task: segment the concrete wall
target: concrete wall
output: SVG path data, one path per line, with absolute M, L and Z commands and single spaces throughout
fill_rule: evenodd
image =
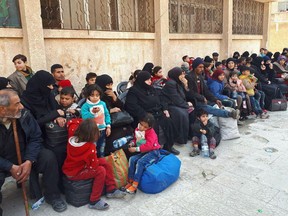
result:
M 272 52 L 276 52 L 277 51 L 282 52 L 282 50 L 284 47 L 288 47 L 288 18 L 286 23 L 271 23 L 270 32 L 270 38 L 271 36 L 270 43 L 270 49 Z
M 143 65 L 148 61 L 153 62 L 154 57 L 153 54 L 153 40 L 104 40 L 95 39 L 97 40 L 89 39 L 45 39 L 46 54 L 47 66 L 51 66 L 52 64 L 59 63 L 63 65 L 66 75 L 78 89 L 85 85 L 85 77 L 88 72 L 95 72 L 99 75 L 104 73 L 109 74 L 113 77 L 114 82 L 117 83 L 124 80 L 128 80 L 130 73 L 137 69 L 142 69 Z
M 250 54 L 255 53 L 259 54 L 259 52 L 261 44 L 261 40 L 242 40 L 236 39 L 232 41 L 232 50 L 237 51 L 241 54 L 245 51 L 248 51 Z
M 182 56 L 187 55 L 196 57 L 210 55 L 215 51 L 220 53 L 220 59 L 229 57 L 236 50 L 241 52 L 247 50 L 250 52 L 258 52 L 260 45 L 266 42 L 267 37 L 263 36 L 237 35 L 232 35 L 232 22 L 233 0 L 223 0 L 223 34 L 169 34 L 169 0 L 154 0 L 155 24 L 155 33 L 127 32 L 98 31 L 80 30 L 51 30 L 42 28 L 42 21 L 40 17 L 41 9 L 39 0 L 23 0 L 19 2 L 22 26 L 22 29 L 4 28 L 0 28 L 0 54 L 1 62 L 0 66 L 1 76 L 9 76 L 14 70 L 14 66 L 11 60 L 16 54 L 22 53 L 28 57 L 28 64 L 36 71 L 40 69 L 45 69 L 50 71 L 50 66 L 55 63 L 59 63 L 63 65 L 66 73 L 66 78 L 71 80 L 77 90 L 80 90 L 85 83 L 85 77 L 87 72 L 93 71 L 99 74 L 107 73 L 112 76 L 116 84 L 121 81 L 126 80 L 135 69 L 141 69 L 146 62 L 152 62 L 163 67 L 164 72 L 175 66 L 180 66 Z M 265 27 L 266 21 L 262 21 Z M 265 3 L 266 7 L 270 3 Z

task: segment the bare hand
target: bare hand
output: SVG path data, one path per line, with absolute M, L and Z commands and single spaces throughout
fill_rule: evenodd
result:
M 121 110 L 121 109 L 117 107 L 112 108 L 110 109 L 110 113 L 114 113 L 122 111 Z
M 93 107 L 92 112 L 96 114 L 97 113 L 101 110 L 100 109 L 99 107 Z
M 134 142 L 130 142 L 128 145 L 130 149 L 132 147 L 136 144 Z
M 216 103 L 220 109 L 222 106 L 222 102 L 220 100 L 216 100 Z
M 104 92 L 107 96 L 112 97 L 113 101 L 116 101 L 117 100 L 117 96 L 116 95 L 112 89 L 108 89 Z
M 206 98 L 204 96 L 204 103 L 207 104 L 208 102 Z
M 76 110 L 74 109 L 68 109 L 67 111 L 68 113 L 75 114 Z
M 136 152 L 136 147 L 132 147 L 128 148 L 129 152 L 133 153 Z
M 18 181 L 19 177 L 22 172 L 22 167 L 21 167 L 17 165 L 12 165 L 11 169 L 10 170 L 11 176 Z
M 189 107 L 193 107 L 193 104 L 191 102 L 187 102 L 187 103 Z
M 110 136 L 111 132 L 111 128 L 109 127 L 107 127 L 106 130 L 106 135 L 107 137 Z
M 55 120 L 53 121 L 58 124 L 60 127 L 64 127 L 66 123 L 66 119 L 62 117 L 59 117 Z
M 169 118 L 170 116 L 170 115 L 168 110 L 165 110 L 163 111 L 166 117 Z
M 206 130 L 200 129 L 200 132 L 205 135 L 207 132 Z
M 63 110 L 59 109 L 57 111 L 60 116 L 64 116 L 65 114 Z

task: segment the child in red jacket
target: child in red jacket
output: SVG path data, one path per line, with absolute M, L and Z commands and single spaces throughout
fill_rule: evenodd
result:
M 127 192 L 133 194 L 137 191 L 138 183 L 139 185 L 144 170 L 147 165 L 152 163 L 158 159 L 160 155 L 159 150 L 161 147 L 158 141 L 158 138 L 156 133 L 152 127 L 155 121 L 155 120 L 152 114 L 148 113 L 141 121 L 140 119 L 138 126 L 135 130 L 135 137 L 133 141 L 129 145 L 129 151 L 133 153 L 134 152 L 140 152 L 140 153 L 129 158 L 129 162 L 128 179 L 128 183 L 125 187 Z
M 100 198 L 105 184 L 106 187 L 106 198 L 123 198 L 126 194 L 120 190 L 116 189 L 115 181 L 113 177 L 112 171 L 112 167 L 106 163 L 105 158 L 97 158 L 97 155 L 95 143 L 99 137 L 99 130 L 94 120 L 95 119 L 85 119 L 79 126 L 76 130 L 74 136 L 70 137 L 68 141 L 67 150 L 67 155 L 66 159 L 62 168 L 64 173 L 69 180 L 77 180 L 94 179 L 93 184 L 92 191 L 90 197 L 90 201 L 88 207 L 92 209 L 102 210 L 106 209 L 110 206 Z

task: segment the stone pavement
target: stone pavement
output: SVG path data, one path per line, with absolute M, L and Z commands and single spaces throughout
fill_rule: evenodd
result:
M 251 119 L 246 121 L 245 125 L 240 127 L 241 138 L 228 141 L 222 141 L 216 150 L 217 160 L 206 159 L 199 156 L 194 158 L 189 157 L 189 153 L 192 149 L 190 143 L 185 146 L 177 148 L 181 151 L 180 157 L 182 164 L 180 177 L 178 181 L 161 193 L 153 195 L 145 194 L 140 191 L 135 195 L 127 195 L 123 200 L 106 200 L 110 205 L 110 209 L 106 211 L 102 212 L 95 210 L 91 210 L 86 206 L 76 208 L 69 205 L 67 210 L 60 214 L 64 216 L 117 215 L 135 216 L 164 215 L 227 216 L 288 216 L 288 111 L 270 113 L 270 119 L 266 120 L 258 119 Z M 9 177 L 3 187 L 3 202 L 4 216 L 20 216 L 25 215 L 22 197 L 21 190 L 17 189 L 13 180 Z M 35 216 L 41 216 L 60 215 L 52 210 L 48 204 L 43 204 L 38 210 L 30 211 L 30 215 Z M 271 147 L 275 149 L 268 149 L 267 148 Z

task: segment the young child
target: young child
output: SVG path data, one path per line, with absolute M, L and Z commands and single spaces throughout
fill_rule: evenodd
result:
M 158 138 L 156 133 L 152 127 L 155 121 L 155 120 L 152 114 L 148 113 L 140 121 L 137 128 L 135 130 L 134 140 L 129 144 L 129 151 L 133 153 L 133 152 L 137 152 L 141 153 L 130 157 L 129 162 L 128 179 L 128 183 L 125 187 L 127 192 L 133 194 L 137 191 L 137 188 L 139 184 L 144 170 L 147 164 L 151 164 L 152 163 L 159 158 L 160 154 L 159 150 L 161 147 L 158 141 Z
M 109 206 L 106 202 L 100 199 L 103 190 L 105 185 L 107 199 L 108 198 L 123 198 L 126 194 L 120 190 L 116 189 L 116 185 L 112 173 L 112 167 L 106 163 L 105 158 L 97 158 L 96 149 L 94 142 L 98 140 L 99 136 L 99 131 L 97 125 L 93 119 L 87 119 L 82 122 L 76 130 L 74 136 L 70 137 L 68 141 L 67 150 L 67 156 L 65 160 L 64 164 L 62 168 L 63 172 L 69 180 L 76 180 L 94 179 L 93 182 L 92 191 L 90 195 L 90 201 L 88 207 L 92 209 L 103 210 L 108 208 Z
M 244 86 L 245 86 L 247 94 L 249 95 L 250 101 L 252 108 L 258 118 L 259 117 L 265 119 L 269 117 L 270 116 L 266 113 L 263 113 L 263 112 L 258 100 L 256 99 L 255 98 L 255 87 L 257 84 L 257 78 L 253 75 L 250 74 L 250 68 L 246 66 L 242 66 L 244 67 L 241 67 L 241 73 L 242 73 L 239 77 L 242 81 Z
M 97 74 L 93 72 L 89 72 L 86 76 L 86 83 L 84 87 L 85 88 L 82 88 L 79 99 L 80 101 L 83 98 L 85 98 L 85 96 L 88 86 L 91 85 L 95 84 L 97 76 Z
M 111 121 L 110 114 L 105 103 L 106 102 L 104 102 L 100 100 L 102 93 L 101 89 L 98 85 L 94 84 L 87 87 L 86 101 L 81 108 L 81 115 L 83 119 L 93 118 L 97 124 L 98 127 L 100 131 L 100 136 L 97 142 L 97 151 L 98 157 L 104 157 L 105 143 L 106 143 L 105 138 L 106 136 L 110 136 L 111 132 Z
M 58 91 L 55 97 L 55 99 L 59 105 L 60 103 L 60 93 L 62 89 L 68 87 L 72 87 L 72 84 L 70 80 L 62 80 L 58 82 L 58 86 L 57 91 Z
M 158 66 L 156 66 L 153 68 L 151 80 L 152 81 L 152 85 L 157 88 L 161 88 L 162 89 L 165 84 L 165 83 L 167 80 L 164 76 L 163 74 L 162 67 Z
M 60 99 L 59 103 L 61 108 L 65 113 L 65 115 L 66 119 L 75 118 L 80 116 L 80 109 L 78 105 L 79 104 L 74 103 L 75 99 L 75 91 L 73 87 L 64 87 L 60 92 Z
M 12 60 L 12 61 L 14 64 L 16 71 L 11 74 L 8 78 L 9 82 L 10 80 L 10 84 L 18 93 L 20 97 L 26 88 L 26 86 L 28 81 L 34 74 L 33 70 L 27 65 L 27 57 L 21 54 L 17 54 Z
M 209 157 L 212 159 L 216 159 L 216 156 L 214 150 L 216 147 L 216 141 L 214 137 L 213 136 L 214 131 L 214 127 L 213 123 L 208 120 L 208 114 L 205 110 L 201 109 L 197 112 L 197 118 L 195 122 L 192 126 L 193 133 L 194 135 L 192 138 L 193 151 L 190 154 L 191 157 L 194 157 L 200 154 L 199 144 L 202 148 L 203 143 L 200 143 L 200 140 L 204 140 L 208 141 L 209 151 Z

